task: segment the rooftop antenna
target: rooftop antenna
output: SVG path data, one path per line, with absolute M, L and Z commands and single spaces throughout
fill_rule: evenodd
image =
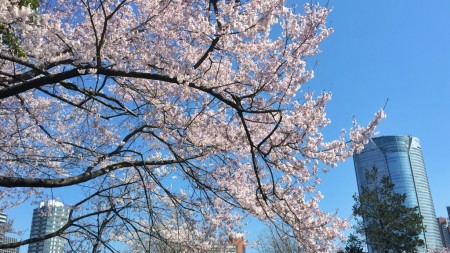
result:
M 387 98 L 385 103 L 383 107 L 383 111 L 384 111 L 389 101 L 389 98 Z

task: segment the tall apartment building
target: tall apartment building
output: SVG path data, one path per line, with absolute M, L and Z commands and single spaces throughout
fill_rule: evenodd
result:
M 7 236 L 6 235 L 7 218 L 7 214 L 0 212 L 0 244 L 4 244 L 17 242 L 18 240 L 14 238 Z M 19 247 L 15 248 L 5 249 L 0 249 L 0 253 L 19 253 Z
M 442 243 L 445 248 L 450 248 L 450 235 L 449 220 L 446 218 L 437 218 L 437 222 L 439 227 L 441 238 Z
M 60 202 L 53 200 L 49 200 L 44 202 L 41 202 L 39 208 L 33 209 L 33 214 L 31 227 L 30 238 L 34 238 L 57 231 L 59 229 L 64 225 L 65 225 L 68 219 L 69 210 Z M 66 242 L 63 238 L 59 237 L 54 237 L 49 239 L 30 244 L 28 248 L 28 253 L 63 253 Z
M 361 153 L 353 155 L 354 161 L 355 169 L 359 191 L 368 186 L 365 176 L 366 170 L 369 170 L 376 166 L 380 179 L 384 176 L 389 176 L 392 182 L 395 186 L 394 191 L 401 194 L 406 194 L 406 198 L 405 205 L 412 207 L 418 206 L 420 214 L 423 216 L 423 224 L 425 231 L 421 236 L 425 243 L 425 249 L 442 249 L 442 245 L 438 225 L 437 226 L 435 211 L 422 154 L 421 146 L 418 138 L 409 136 L 384 136 L 382 137 L 372 138 Z M 373 252 L 370 248 L 369 244 L 369 252 Z

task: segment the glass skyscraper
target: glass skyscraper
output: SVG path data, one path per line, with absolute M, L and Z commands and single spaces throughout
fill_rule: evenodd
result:
M 380 179 L 385 175 L 390 177 L 391 181 L 395 186 L 394 191 L 401 194 L 406 194 L 406 198 L 405 205 L 412 207 L 418 206 L 420 214 L 423 216 L 423 224 L 426 230 L 421 236 L 425 243 L 426 249 L 442 249 L 442 245 L 434 207 L 422 154 L 420 142 L 418 138 L 409 136 L 384 136 L 382 137 L 372 138 L 361 153 L 353 155 L 354 161 L 355 169 L 359 191 L 361 192 L 362 188 L 367 186 L 365 175 L 366 170 L 370 170 L 375 166 L 378 171 L 378 178 Z
M 56 231 L 66 224 L 68 217 L 69 210 L 65 208 L 63 204 L 57 201 L 53 200 L 49 200 L 44 202 L 41 202 L 39 208 L 34 209 L 33 213 L 31 229 L 30 238 L 36 237 L 51 233 Z M 30 244 L 28 248 L 28 253 L 64 253 L 65 239 L 58 237 L 54 237 L 49 239 Z

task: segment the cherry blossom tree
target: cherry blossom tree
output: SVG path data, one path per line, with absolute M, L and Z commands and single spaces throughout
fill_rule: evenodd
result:
M 282 0 L 117 0 L 65 0 L 31 1 L 5 0 L 0 2 L 0 23 L 3 27 L 0 57 L 0 164 L 1 209 L 8 209 L 28 201 L 39 201 L 48 198 L 52 189 L 65 188 L 79 190 L 80 201 L 72 204 L 68 223 L 56 232 L 42 237 L 25 239 L 16 243 L 2 244 L 0 248 L 15 247 L 56 236 L 65 236 L 72 251 L 105 249 L 114 252 L 113 242 L 137 241 L 145 244 L 150 238 L 203 248 L 209 246 L 211 238 L 224 238 L 240 227 L 249 215 L 265 221 L 279 222 L 290 227 L 299 244 L 311 252 L 330 251 L 346 222 L 331 214 L 320 211 L 318 204 L 323 195 L 315 187 L 320 183 L 319 174 L 347 158 L 362 147 L 384 115 L 380 110 L 365 128 L 356 124 L 348 133 L 344 131 L 333 141 L 326 141 L 321 131 L 329 122 L 324 110 L 331 93 L 302 92 L 301 88 L 314 74 L 306 65 L 307 58 L 318 53 L 318 45 L 333 31 L 325 25 L 329 9 L 318 4 L 304 4 L 302 8 L 291 8 Z M 176 236 L 176 228 L 195 230 L 188 236 Z M 4 40 L 7 32 L 14 41 Z
M 284 227 L 278 227 L 271 225 L 273 226 L 268 226 L 264 229 L 262 233 L 258 235 L 258 240 L 256 244 L 257 251 L 261 253 L 276 253 L 280 252 L 289 253 L 299 253 L 306 252 L 302 249 L 302 245 L 299 245 L 297 241 L 293 235 L 292 237 L 291 229 Z

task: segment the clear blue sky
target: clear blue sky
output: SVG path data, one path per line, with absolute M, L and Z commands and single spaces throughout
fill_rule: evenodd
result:
M 333 92 L 333 98 L 328 107 L 327 112 L 332 122 L 325 132 L 330 139 L 339 135 L 340 128 L 350 128 L 353 115 L 362 124 L 366 124 L 377 110 L 385 105 L 386 98 L 390 98 L 386 108 L 387 117 L 378 129 L 381 135 L 402 135 L 409 134 L 420 138 L 437 216 L 446 216 L 446 206 L 450 206 L 450 164 L 447 160 L 450 156 L 450 82 L 450 0 L 379 0 L 375 1 L 359 0 L 331 0 L 328 5 L 333 8 L 328 24 L 336 30 L 321 46 L 323 52 L 313 59 L 318 61 L 315 71 L 315 78 L 306 85 L 304 89 L 327 90 Z M 352 195 L 357 191 L 352 158 L 323 177 L 323 182 L 320 188 L 325 197 L 321 204 L 322 209 L 331 212 L 339 210 L 338 216 L 345 218 L 350 216 L 353 203 Z M 18 229 L 28 229 L 31 222 L 32 206 L 28 210 L 22 209 L 7 213 L 14 219 Z M 255 225 L 255 229 L 249 229 L 249 239 L 255 239 L 258 232 Z M 29 236 L 29 229 L 24 235 Z
M 349 128 L 353 114 L 362 123 L 367 123 L 377 109 L 384 106 L 387 98 L 389 99 L 386 109 L 387 118 L 383 121 L 378 129 L 381 135 L 413 135 L 420 139 L 437 216 L 447 217 L 446 206 L 450 206 L 450 164 L 447 160 L 449 156 L 450 130 L 450 1 L 438 0 L 425 1 L 413 0 L 379 1 L 353 0 L 334 1 L 329 4 L 333 9 L 328 24 L 336 30 L 322 45 L 322 54 L 317 57 L 318 65 L 315 69 L 316 78 L 309 83 L 311 88 L 321 88 L 332 91 L 333 99 L 329 105 L 328 114 L 332 121 L 327 133 L 335 135 L 341 127 Z M 352 158 L 325 176 L 321 188 L 325 198 L 322 202 L 322 209 L 329 211 L 339 210 L 339 216 L 343 218 L 350 216 L 353 203 L 352 195 L 357 189 Z

